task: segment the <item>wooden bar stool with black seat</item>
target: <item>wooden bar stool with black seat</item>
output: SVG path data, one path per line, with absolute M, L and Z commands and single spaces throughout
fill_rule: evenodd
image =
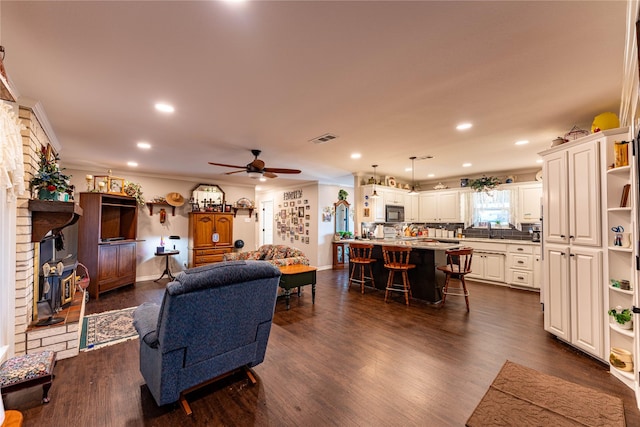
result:
M 370 257 L 374 246 L 373 244 L 359 243 L 349 243 L 350 261 L 353 265 L 349 279 L 348 290 L 349 290 L 352 283 L 360 283 L 361 293 L 364 294 L 365 286 L 365 282 L 370 281 L 372 287 L 375 287 L 375 283 L 373 277 L 372 268 L 371 264 L 377 261 Z M 365 276 L 365 267 L 369 266 L 369 276 Z M 360 275 L 355 278 L 357 269 Z
M 409 263 L 409 257 L 411 252 L 411 248 L 406 246 L 382 246 L 384 266 L 389 270 L 389 274 L 385 294 L 385 301 L 386 303 L 390 292 L 399 292 L 404 293 L 405 301 L 406 305 L 409 305 L 409 298 L 412 297 L 410 283 L 407 272 L 417 266 Z M 402 283 L 394 283 L 394 278 L 395 272 L 401 272 Z
M 438 266 L 437 269 L 445 273 L 446 277 L 442 293 L 443 293 L 441 306 L 445 306 L 446 296 L 449 295 L 464 296 L 468 312 L 469 310 L 469 293 L 466 287 L 465 279 L 465 275 L 471 272 L 471 267 L 473 255 L 473 248 L 462 248 L 460 249 L 448 250 L 445 252 L 447 259 L 447 265 L 443 266 Z M 457 279 L 460 285 L 451 287 L 451 279 Z

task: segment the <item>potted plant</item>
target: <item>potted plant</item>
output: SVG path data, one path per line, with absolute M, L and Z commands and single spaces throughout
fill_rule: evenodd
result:
M 610 309 L 608 312 L 609 315 L 613 317 L 613 318 L 620 328 L 625 329 L 632 329 L 632 315 L 630 309 L 624 309 L 620 306 L 618 306 L 614 309 Z
M 43 147 L 39 153 L 39 163 L 37 172 L 30 182 L 30 189 L 37 194 L 38 199 L 47 200 L 58 200 L 60 193 L 72 193 L 72 187 L 69 183 L 70 176 L 63 174 L 58 166 L 59 158 L 58 154 L 51 155 L 50 149 Z
M 484 176 L 481 178 L 476 179 L 470 181 L 469 185 L 474 191 L 479 192 L 483 191 L 488 192 L 496 188 L 501 182 L 497 177 L 491 176 L 488 177 Z
M 338 195 L 338 199 L 341 200 L 347 200 L 348 194 L 344 189 L 340 189 Z

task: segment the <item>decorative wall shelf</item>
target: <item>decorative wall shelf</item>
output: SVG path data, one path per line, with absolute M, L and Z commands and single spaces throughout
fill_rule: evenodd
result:
M 48 232 L 53 231 L 55 235 L 63 228 L 76 223 L 84 211 L 79 205 L 73 202 L 51 201 L 34 199 L 29 201 L 28 208 L 32 213 L 32 242 L 38 242 L 42 241 Z
M 172 216 L 175 216 L 175 206 L 173 206 L 166 202 L 147 202 L 146 205 L 148 206 L 150 215 L 152 216 L 153 214 L 153 207 L 156 206 L 164 206 L 171 207 L 172 211 Z
M 236 207 L 232 207 L 234 218 L 236 217 L 238 211 L 241 210 L 247 210 L 249 211 L 249 215 L 247 216 L 251 217 L 253 213 L 254 208 Z

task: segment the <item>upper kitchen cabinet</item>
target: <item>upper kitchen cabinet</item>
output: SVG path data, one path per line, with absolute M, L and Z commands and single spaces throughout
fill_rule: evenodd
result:
M 419 194 L 419 220 L 422 222 L 461 222 L 460 203 L 460 192 L 456 190 L 452 191 L 432 191 Z
M 542 183 L 536 183 L 532 184 L 524 184 L 519 186 L 518 189 L 519 200 L 518 211 L 519 222 L 524 223 L 532 223 L 539 222 L 542 214 L 541 210 L 542 196 L 543 193 L 542 188 Z
M 579 143 L 566 143 L 567 147 L 560 146 L 543 153 L 543 182 L 545 187 L 543 204 L 544 212 L 544 238 L 547 243 L 574 244 L 592 246 L 600 246 L 601 240 L 600 178 L 599 139 L 592 139 Z

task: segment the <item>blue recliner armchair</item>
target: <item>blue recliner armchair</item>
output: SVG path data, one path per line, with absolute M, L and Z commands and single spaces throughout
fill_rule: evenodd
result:
M 246 368 L 250 381 L 256 382 L 249 369 L 261 363 L 264 359 L 275 307 L 280 271 L 267 261 L 234 261 L 203 266 L 187 270 L 178 274 L 173 282 L 168 282 L 161 306 L 145 302 L 134 311 L 134 325 L 140 337 L 140 370 L 152 395 L 159 406 L 180 400 L 186 413 L 192 413 L 183 395 L 215 378 L 242 368 Z

